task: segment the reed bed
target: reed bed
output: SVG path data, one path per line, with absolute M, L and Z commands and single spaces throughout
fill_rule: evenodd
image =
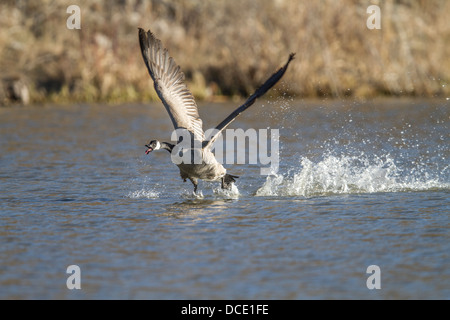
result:
M 66 0 L 10 1 L 0 3 L 0 67 L 2 79 L 19 79 L 29 87 L 31 102 L 104 102 L 146 101 L 157 99 L 139 50 L 137 28 L 151 29 L 163 42 L 185 73 L 189 87 L 198 100 L 248 95 L 268 76 L 285 61 L 290 52 L 297 52 L 296 59 L 275 93 L 292 95 L 296 97 L 343 97 L 370 98 L 382 95 L 434 97 L 448 97 L 450 72 L 450 27 L 447 14 L 450 10 L 450 0 L 384 1 L 332 0 L 310 1 L 266 0 L 210 0 L 148 1 L 138 0 L 84 1 Z M 381 29 L 369 30 L 366 25 L 369 14 L 365 11 L 370 4 L 378 4 L 381 10 Z M 74 3 L 81 8 L 81 29 L 67 29 L 66 21 L 70 15 L 65 9 Z

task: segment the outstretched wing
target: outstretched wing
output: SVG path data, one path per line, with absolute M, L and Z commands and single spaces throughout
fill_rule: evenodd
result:
M 209 140 L 203 142 L 203 148 L 211 148 L 216 139 L 220 136 L 221 132 L 238 116 L 244 111 L 252 105 L 253 105 L 257 98 L 261 97 L 281 79 L 287 69 L 289 64 L 295 56 L 295 53 L 291 53 L 285 65 L 276 72 L 260 87 L 248 98 L 246 102 L 234 111 L 224 120 L 216 127 L 215 135 Z
M 154 82 L 154 88 L 169 114 L 175 129 L 183 128 L 188 130 L 193 134 L 195 139 L 200 141 L 204 141 L 204 133 L 202 127 L 202 121 L 199 116 L 197 106 L 193 96 L 184 82 L 184 74 L 174 60 L 169 54 L 166 48 L 162 47 L 161 41 L 156 38 L 150 30 L 146 32 L 139 27 L 139 38 L 142 55 L 150 75 Z

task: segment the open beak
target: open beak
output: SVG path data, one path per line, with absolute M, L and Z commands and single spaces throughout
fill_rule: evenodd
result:
M 153 148 L 152 148 L 147 145 L 144 145 L 148 148 L 145 153 L 146 155 L 153 151 Z

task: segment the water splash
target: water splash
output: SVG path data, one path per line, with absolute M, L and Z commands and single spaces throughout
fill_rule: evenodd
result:
M 213 194 L 207 191 L 209 189 L 204 189 L 206 192 L 205 196 L 203 193 L 203 190 L 198 190 L 196 195 L 193 191 L 185 191 L 181 193 L 181 197 L 185 199 L 209 199 L 213 198 L 228 199 L 235 199 L 239 198 L 240 194 L 238 188 L 233 184 L 231 189 L 229 190 L 223 189 L 220 187 L 214 187 L 211 189 Z
M 202 191 L 200 190 L 196 191 L 198 192 L 196 193 L 191 190 L 190 191 L 186 190 L 181 193 L 181 197 L 185 199 L 203 199 L 205 198 Z
M 157 192 L 153 190 L 141 189 L 142 190 L 131 191 L 125 196 L 132 199 L 136 199 L 147 198 L 145 199 L 159 198 L 160 195 L 159 192 Z
M 327 155 L 323 160 L 314 162 L 305 157 L 301 158 L 300 168 L 291 168 L 290 172 L 267 177 L 266 182 L 256 191 L 256 196 L 302 196 L 306 197 L 335 194 L 344 194 L 411 191 L 423 191 L 435 189 L 450 189 L 450 183 L 440 181 L 439 176 L 432 174 L 422 167 L 406 170 L 401 169 L 389 155 L 378 157 L 369 158 L 363 155 L 357 156 L 341 156 Z
M 226 189 L 218 188 L 213 189 L 214 194 L 222 198 L 229 199 L 238 199 L 240 195 L 240 193 L 236 185 L 233 183 L 232 185 L 231 183 L 231 188 L 230 190 Z

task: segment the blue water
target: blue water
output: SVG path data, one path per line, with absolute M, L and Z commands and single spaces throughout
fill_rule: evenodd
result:
M 280 99 L 256 104 L 232 124 L 232 128 L 275 128 L 280 130 L 280 170 L 269 177 L 260 175 L 261 165 L 224 164 L 230 173 L 240 176 L 233 193 L 221 192 L 218 183 L 200 183 L 201 196 L 193 196 L 191 183 L 183 182 L 165 150 L 145 155 L 145 144 L 150 139 L 169 140 L 171 124 L 162 104 L 107 106 L 88 105 L 0 108 L 0 262 L 0 299 L 378 299 L 450 299 L 450 203 L 449 136 L 450 107 L 447 101 L 429 100 L 383 100 L 368 102 L 340 101 L 294 101 Z M 200 107 L 205 129 L 215 125 L 234 109 L 232 104 L 205 104 Z M 81 290 L 69 290 L 66 285 L 68 265 L 79 265 L 81 272 Z M 369 265 L 380 266 L 381 289 L 369 290 L 366 285 Z

